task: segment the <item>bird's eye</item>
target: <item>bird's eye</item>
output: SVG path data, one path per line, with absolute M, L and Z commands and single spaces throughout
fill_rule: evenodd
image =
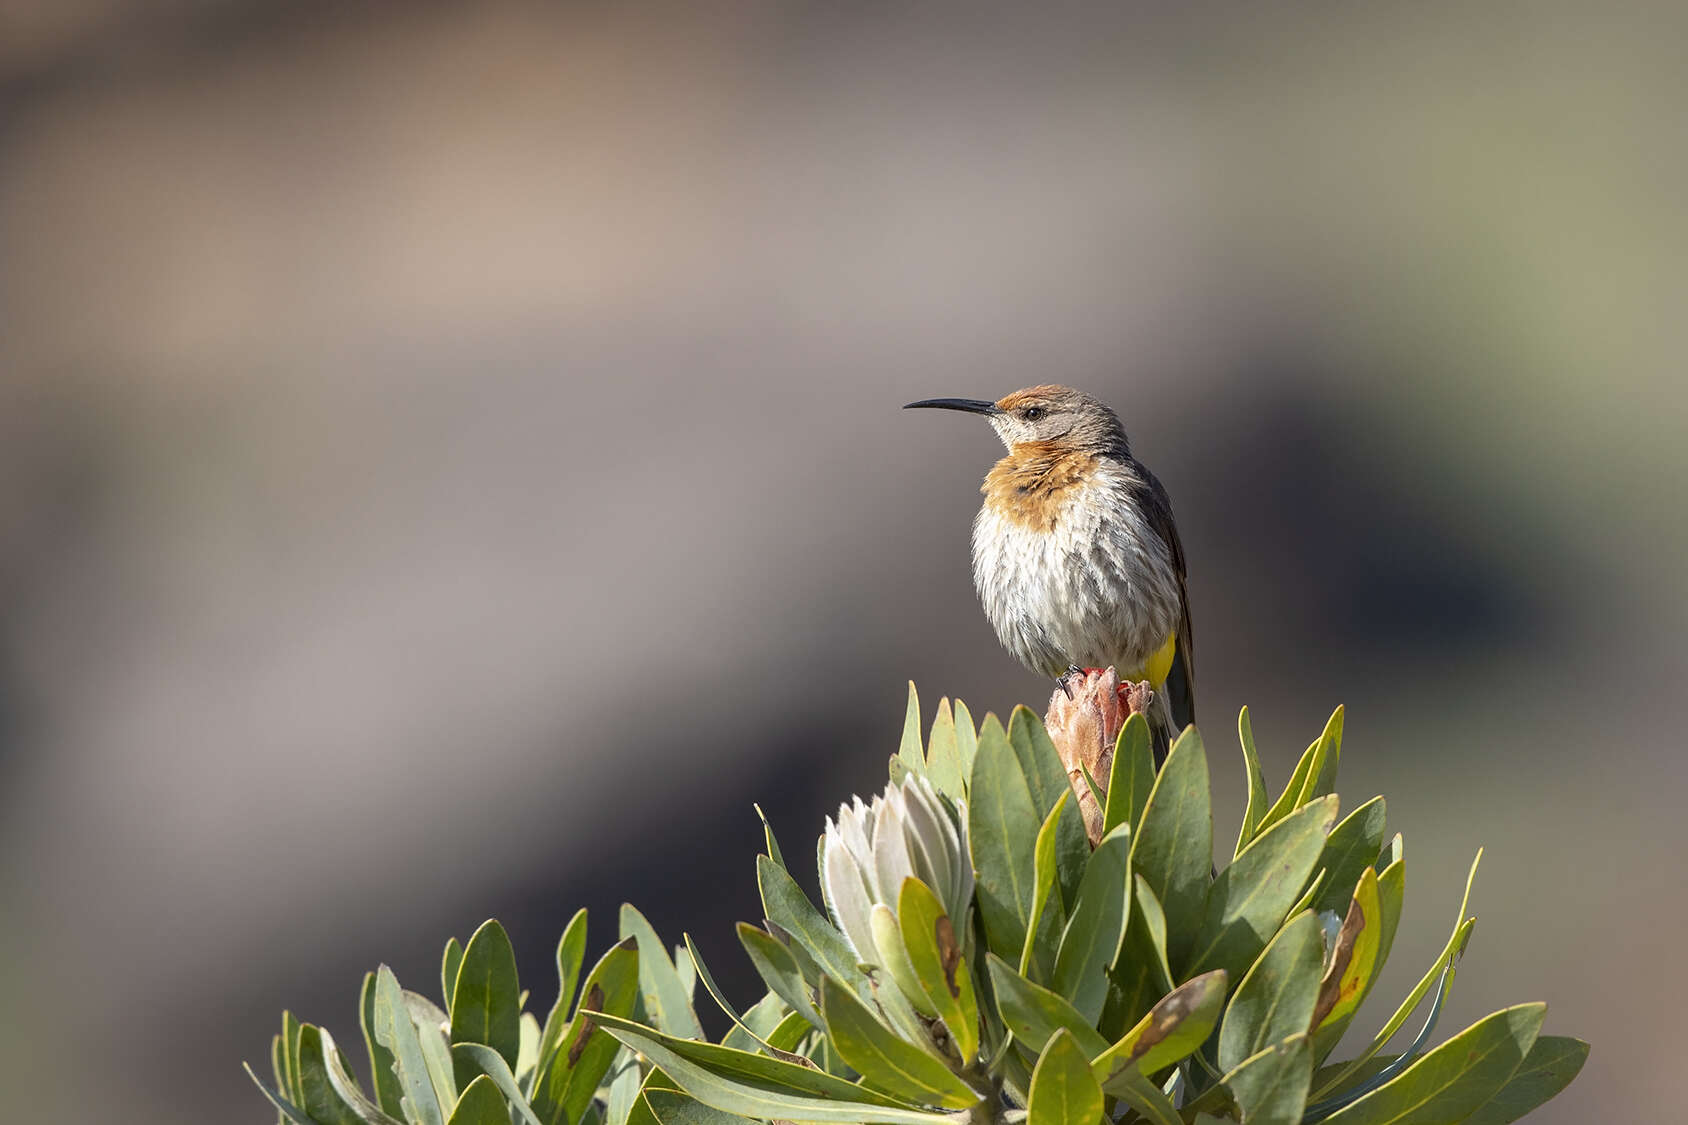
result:
M 1044 408 L 1033 406 L 1025 409 L 1022 413 L 1022 418 L 1029 422 L 1035 422 L 1043 418 L 1046 412 Z

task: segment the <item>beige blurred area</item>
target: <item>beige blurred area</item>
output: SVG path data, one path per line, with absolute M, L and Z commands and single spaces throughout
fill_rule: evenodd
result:
M 996 647 L 971 592 L 966 536 L 994 439 L 972 418 L 898 411 L 911 399 L 1069 381 L 1110 400 L 1173 496 L 1191 565 L 1202 722 L 1215 760 L 1222 839 L 1241 803 L 1233 718 L 1250 703 L 1276 785 L 1336 702 L 1348 704 L 1343 790 L 1351 805 L 1382 791 L 1409 850 L 1409 907 L 1380 998 L 1406 990 L 1442 943 L 1478 845 L 1477 929 L 1444 1030 L 1511 1001 L 1548 1000 L 1548 1029 L 1594 1042 L 1581 1080 L 1533 1122 L 1671 1121 L 1680 1114 L 1688 775 L 1679 720 L 1688 575 L 1687 138 L 1684 6 L 1572 3 L 1023 6 L 766 3 L 476 5 L 195 0 L 3 0 L 0 21 L 0 1076 L 8 1121 L 266 1121 L 240 1061 L 263 1065 L 283 1006 L 355 1043 L 360 974 L 383 960 L 431 992 L 443 941 L 496 914 L 511 926 L 537 1003 L 550 1003 L 549 951 L 573 907 L 590 905 L 600 949 L 629 897 L 673 940 L 689 929 L 739 1000 L 752 989 L 729 924 L 755 915 L 756 801 L 797 856 L 839 799 L 877 787 L 900 728 L 906 679 L 997 712 L 1048 693 Z

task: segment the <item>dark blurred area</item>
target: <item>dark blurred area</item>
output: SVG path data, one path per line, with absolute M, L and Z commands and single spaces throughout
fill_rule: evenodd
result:
M 823 4 L 492 5 L 0 0 L 0 1072 L 10 1120 L 259 1121 L 272 1116 L 238 1066 L 263 1063 L 283 1006 L 355 1042 L 357 982 L 380 960 L 431 993 L 443 941 L 494 914 L 510 925 L 538 1004 L 550 1003 L 552 944 L 575 906 L 592 908 L 597 951 L 629 898 L 673 941 L 689 930 L 738 1000 L 753 998 L 730 923 L 755 916 L 756 801 L 797 856 L 841 799 L 878 788 L 901 726 L 906 680 L 999 713 L 1049 693 L 997 648 L 970 589 L 967 533 L 995 441 L 974 419 L 899 413 L 909 400 L 1068 381 L 1109 400 L 1174 498 L 1190 562 L 1201 717 L 1214 755 L 1221 840 L 1241 810 L 1233 719 L 1249 703 L 1274 786 L 1338 701 L 1349 705 L 1342 788 L 1350 807 L 1382 791 L 1409 850 L 1409 910 L 1375 1006 L 1408 988 L 1447 935 L 1471 852 L 1487 847 L 1449 1031 L 1506 1002 L 1548 1000 L 1548 1030 L 1593 1040 L 1589 1066 L 1540 1123 L 1673 1119 L 1683 991 L 1684 754 L 1675 711 L 1688 609 L 1684 352 L 1687 8 L 1677 4 L 916 6 Z

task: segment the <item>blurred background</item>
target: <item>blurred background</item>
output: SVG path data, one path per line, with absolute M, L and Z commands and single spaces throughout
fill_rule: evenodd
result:
M 575 906 L 590 906 L 599 951 L 631 898 L 671 940 L 690 930 L 736 999 L 753 997 L 729 924 L 756 916 L 757 801 L 797 855 L 842 798 L 878 789 L 901 725 L 907 680 L 1000 713 L 1049 693 L 998 649 L 971 592 L 967 542 L 978 482 L 1000 450 L 976 418 L 898 412 L 904 401 L 1069 381 L 1111 402 L 1174 498 L 1190 562 L 1202 717 L 1214 758 L 1222 840 L 1242 806 L 1234 716 L 1248 702 L 1274 787 L 1338 701 L 1349 705 L 1342 786 L 1350 808 L 1379 791 L 1408 843 L 1411 894 L 1391 970 L 1357 1027 L 1368 1034 L 1441 947 L 1478 846 L 1477 926 L 1444 1031 L 1512 1001 L 1548 1000 L 1548 1030 L 1593 1040 L 1583 1078 L 1533 1121 L 1667 1120 L 1680 1105 L 1688 825 L 1679 705 L 1688 614 L 1688 452 L 1685 6 L 1589 3 L 1003 6 L 758 3 L 478 5 L 197 0 L 3 0 L 0 9 L 0 1074 L 10 1120 L 268 1121 L 238 1064 L 263 1064 L 283 1006 L 355 1042 L 358 980 L 380 961 L 432 992 L 442 943 L 495 914 L 511 928 L 538 1005 L 551 1002 L 553 943 Z

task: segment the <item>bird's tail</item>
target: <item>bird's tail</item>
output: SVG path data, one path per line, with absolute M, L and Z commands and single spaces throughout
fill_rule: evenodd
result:
M 1154 759 L 1157 771 L 1164 762 L 1172 742 L 1194 721 L 1193 693 L 1187 653 L 1183 645 L 1176 651 L 1164 682 L 1156 687 L 1152 727 Z
M 1183 729 L 1176 726 L 1168 693 L 1164 689 L 1156 692 L 1152 708 L 1151 723 L 1152 747 L 1155 767 L 1157 774 L 1165 762 L 1172 742 Z

